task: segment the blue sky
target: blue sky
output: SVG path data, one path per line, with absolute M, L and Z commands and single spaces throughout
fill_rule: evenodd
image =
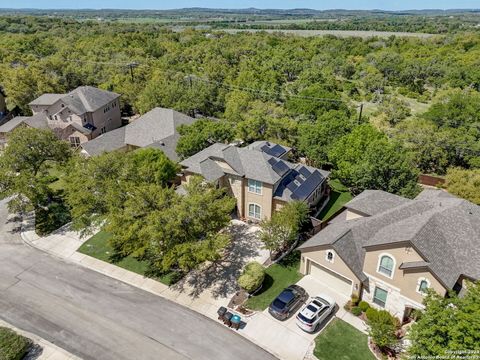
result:
M 83 0 L 78 2 L 69 0 L 16 0 L 12 1 L 4 0 L 0 0 L 0 8 L 33 8 L 52 9 L 91 8 L 96 9 L 100 8 L 135 9 L 167 9 L 189 7 L 232 8 L 244 8 L 248 7 L 265 8 L 281 8 L 285 9 L 294 8 L 333 9 L 379 9 L 390 10 L 423 9 L 480 8 L 480 0 L 246 0 L 240 1 L 236 0 L 177 0 L 173 1 L 157 0 Z

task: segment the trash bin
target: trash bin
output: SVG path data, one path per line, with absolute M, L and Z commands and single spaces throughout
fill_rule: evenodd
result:
M 230 327 L 231 325 L 231 319 L 233 316 L 234 315 L 230 312 L 226 312 L 223 317 L 223 320 L 224 324 Z
M 223 322 L 223 317 L 227 311 L 227 308 L 226 308 L 222 306 L 217 310 L 218 318 L 218 320 L 222 320 Z
M 239 329 L 241 321 L 241 317 L 238 315 L 233 315 L 231 319 L 231 327 L 237 330 Z

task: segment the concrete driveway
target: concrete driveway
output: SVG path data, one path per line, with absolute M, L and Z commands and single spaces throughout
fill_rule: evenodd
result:
M 365 324 L 360 319 L 345 311 L 343 307 L 349 298 L 328 287 L 310 275 L 305 275 L 297 284 L 305 289 L 309 295 L 309 301 L 311 297 L 323 294 L 330 296 L 337 302 L 337 308 L 335 314 L 326 319 L 317 331 L 311 334 L 300 329 L 296 324 L 296 315 L 301 309 L 303 305 L 286 321 L 281 321 L 277 320 L 270 315 L 267 309 L 262 312 L 255 315 L 247 321 L 247 326 L 242 330 L 248 337 L 255 338 L 256 343 L 268 350 L 282 359 L 289 360 L 294 360 L 303 359 L 307 353 L 313 341 L 324 329 L 334 317 L 338 317 L 365 332 L 366 328 Z
M 232 220 L 231 224 L 227 230 L 232 237 L 232 241 L 229 247 L 225 251 L 225 257 L 219 262 L 210 264 L 204 268 L 193 271 L 180 281 L 171 287 L 172 297 L 176 293 L 189 297 L 194 301 L 198 299 L 208 300 L 221 306 L 225 306 L 238 289 L 237 280 L 244 266 L 251 261 L 257 261 L 263 264 L 269 257 L 269 252 L 265 250 L 257 235 L 260 229 L 258 226 L 247 224 L 238 220 Z

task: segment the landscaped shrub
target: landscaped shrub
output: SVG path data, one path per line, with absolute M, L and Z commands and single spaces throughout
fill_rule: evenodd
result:
M 238 279 L 238 283 L 240 287 L 249 293 L 253 292 L 261 286 L 265 277 L 265 269 L 260 263 L 256 262 L 249 262 L 246 266 L 242 274 Z
M 370 312 L 371 308 L 367 310 L 367 323 L 369 327 L 369 335 L 374 343 L 383 351 L 387 349 L 391 348 L 398 343 L 396 332 L 399 323 L 398 319 L 391 315 L 388 311 L 380 310 L 371 311 Z
M 360 301 L 360 304 L 359 302 L 358 306 L 363 312 L 366 312 L 370 307 L 370 305 L 365 301 Z
M 23 336 L 17 334 L 12 330 L 4 327 L 0 327 L 0 360 L 20 360 L 27 354 L 28 350 L 31 345 L 31 341 Z
M 353 315 L 358 316 L 362 314 L 362 309 L 361 311 L 360 307 L 356 306 L 354 307 L 352 307 L 351 312 Z
M 374 308 L 371 307 L 367 309 L 366 312 L 367 319 L 369 319 L 374 318 L 376 314 L 379 311 Z

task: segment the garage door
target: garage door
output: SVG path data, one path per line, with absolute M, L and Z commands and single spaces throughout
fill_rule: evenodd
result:
M 331 271 L 324 267 L 309 260 L 309 273 L 315 278 L 325 285 L 350 298 L 352 291 L 352 281 Z

